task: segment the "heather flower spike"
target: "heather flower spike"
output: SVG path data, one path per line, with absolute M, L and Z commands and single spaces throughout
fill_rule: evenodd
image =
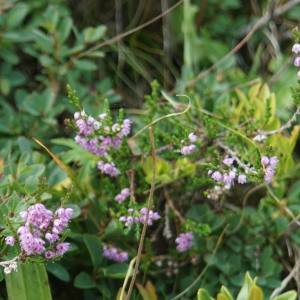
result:
M 43 255 L 48 260 L 58 255 L 63 255 L 70 248 L 70 244 L 65 242 L 61 242 L 59 234 L 62 234 L 64 228 L 68 226 L 70 219 L 74 212 L 73 209 L 60 207 L 54 214 L 50 210 L 46 209 L 44 205 L 39 203 L 27 207 L 29 208 L 25 211 L 20 211 L 19 216 L 24 220 L 25 224 L 19 227 L 17 231 L 18 237 L 17 241 L 13 236 L 8 236 L 5 240 L 6 244 L 13 246 L 18 241 L 20 243 L 21 249 L 27 255 Z
M 183 252 L 189 249 L 194 245 L 193 238 L 193 233 L 191 232 L 187 232 L 189 233 L 182 233 L 176 238 L 175 242 L 178 244 L 176 248 L 178 252 Z
M 122 172 L 115 166 L 114 162 L 110 161 L 110 155 L 111 149 L 119 150 L 121 144 L 124 138 L 130 134 L 132 122 L 128 119 L 123 119 L 123 114 L 121 109 L 120 112 L 120 117 L 117 123 L 113 124 L 109 109 L 108 101 L 105 101 L 106 113 L 100 114 L 98 120 L 91 116 L 86 114 L 84 110 L 80 108 L 80 104 L 75 91 L 70 91 L 69 87 L 69 94 L 70 102 L 78 108 L 81 109 L 74 114 L 74 120 L 75 128 L 77 128 L 77 134 L 75 137 L 75 142 L 81 146 L 81 147 L 94 155 L 98 156 L 99 160 L 97 164 L 98 169 L 103 173 L 113 177 L 118 176 Z

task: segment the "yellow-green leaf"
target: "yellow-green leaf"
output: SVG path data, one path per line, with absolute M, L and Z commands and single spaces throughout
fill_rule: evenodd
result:
M 262 289 L 255 285 L 250 288 L 249 294 L 247 298 L 247 300 L 263 300 L 263 294 Z

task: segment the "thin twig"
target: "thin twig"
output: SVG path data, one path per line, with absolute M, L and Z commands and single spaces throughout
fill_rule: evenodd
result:
M 169 94 L 175 94 L 183 89 L 191 86 L 195 84 L 195 83 L 203 78 L 213 71 L 220 65 L 229 58 L 235 53 L 249 40 L 256 30 L 260 27 L 260 21 L 261 23 L 260 19 L 254 26 L 252 29 L 241 42 L 223 57 L 213 65 L 209 68 L 201 73 L 193 79 L 192 80 L 177 88 L 172 90 Z
M 297 119 L 297 117 L 300 113 L 300 106 L 299 106 L 291 119 L 284 125 L 278 129 L 269 131 L 261 131 L 260 130 L 259 135 L 273 135 L 278 133 L 282 133 L 285 129 L 287 129 L 291 127 L 293 122 L 295 122 Z
M 217 144 L 218 145 L 226 151 L 237 163 L 240 166 L 244 169 L 246 173 L 255 174 L 257 174 L 258 173 L 251 168 L 250 168 L 245 164 L 236 156 L 236 152 L 232 150 L 227 146 L 220 141 L 218 141 Z
M 285 279 L 281 281 L 281 283 L 280 287 L 276 288 L 273 292 L 270 297 L 270 299 L 272 299 L 281 293 L 287 285 L 294 275 L 298 269 L 300 265 L 300 258 L 293 268 L 290 272 L 290 273 Z
M 148 225 L 149 213 L 151 208 L 154 191 L 156 174 L 156 161 L 155 146 L 154 137 L 152 129 L 152 127 L 149 127 L 150 143 L 151 143 L 153 162 L 153 172 L 151 186 L 148 202 L 146 218 L 144 224 L 142 231 L 141 237 L 138 249 L 137 257 L 133 275 L 131 281 L 126 300 L 129 300 L 134 285 L 138 270 L 142 251 L 144 241 L 146 233 L 147 225 Z

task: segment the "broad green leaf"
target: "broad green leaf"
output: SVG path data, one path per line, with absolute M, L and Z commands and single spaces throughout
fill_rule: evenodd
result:
M 58 40 L 60 44 L 63 44 L 65 40 L 69 37 L 73 23 L 72 19 L 69 17 L 65 17 L 60 23 L 57 29 L 56 34 L 58 36 Z
M 154 286 L 150 280 L 148 280 L 145 287 L 146 287 L 147 292 L 148 290 L 148 295 L 149 295 L 151 300 L 156 300 L 158 299 L 156 291 Z
M 3 33 L 2 38 L 3 42 L 10 43 L 19 43 L 28 42 L 33 40 L 33 35 L 30 33 L 24 30 L 18 30 L 14 31 L 8 31 Z
M 152 300 L 149 295 L 148 292 L 141 284 L 137 283 L 136 282 L 137 289 L 138 287 L 139 292 L 142 297 L 143 300 Z
M 46 270 L 52 274 L 59 279 L 63 281 L 68 282 L 70 279 L 70 275 L 66 268 L 59 263 L 55 262 L 53 263 L 48 263 L 46 266 Z
M 205 289 L 202 288 L 198 289 L 197 296 L 197 300 L 214 300 L 214 298 L 210 297 L 209 293 L 205 290 Z
M 218 295 L 217 293 L 217 300 L 228 300 L 231 298 L 229 298 L 223 294 L 219 293 Z
M 259 94 L 259 98 L 265 102 L 266 102 L 267 99 L 270 98 L 270 94 L 271 96 L 269 87 L 265 82 L 262 87 Z
M 117 263 L 110 265 L 107 267 L 102 269 L 103 272 L 106 277 L 121 279 L 124 279 L 127 273 L 129 266 L 129 264 L 125 263 Z M 133 269 L 130 275 L 131 277 L 133 273 Z
M 18 263 L 18 272 L 11 271 L 12 273 L 5 275 L 5 280 L 8 294 L 8 298 L 12 300 L 50 300 L 52 299 L 47 274 L 44 265 L 30 264 Z
M 13 6 L 13 7 L 9 12 L 8 16 L 6 20 L 6 25 L 8 29 L 11 29 L 16 27 L 23 21 L 27 14 L 29 10 L 29 6 L 25 3 L 18 3 Z
M 28 163 L 30 159 L 30 155 L 29 151 L 24 150 L 28 147 L 25 146 L 25 144 L 27 141 L 26 139 L 24 143 L 22 142 L 25 140 L 20 140 L 19 138 L 20 149 L 23 153 L 21 155 L 19 159 L 19 162 L 21 162 L 25 164 L 27 164 Z M 29 144 L 28 145 L 30 148 Z
M 273 250 L 271 246 L 266 246 L 261 253 L 260 257 L 260 261 L 262 262 L 267 259 L 271 257 L 273 253 Z
M 42 66 L 46 68 L 50 68 L 55 65 L 55 60 L 51 57 L 47 55 L 40 55 L 38 58 L 39 61 Z
M 300 181 L 296 181 L 288 192 L 288 199 L 289 203 L 293 203 L 299 200 L 300 196 Z
M 39 182 L 39 180 L 37 176 L 33 175 L 29 176 L 25 182 L 25 192 L 30 195 L 31 195 L 37 190 L 37 186 Z
M 87 247 L 93 263 L 94 269 L 98 269 L 101 265 L 102 261 L 103 254 L 102 256 L 103 250 L 103 246 L 99 238 L 99 237 L 94 236 L 89 234 L 84 234 L 83 237 L 84 242 Z
M 20 151 L 23 154 L 26 156 L 29 154 L 29 157 L 24 158 L 22 154 L 21 158 L 19 160 L 19 162 L 28 163 L 28 162 L 31 163 L 31 161 L 32 149 L 29 140 L 25 137 L 22 136 L 18 137 L 18 143 Z M 24 154 L 25 152 L 28 154 Z
M 220 293 L 225 296 L 226 296 L 226 299 L 230 300 L 234 300 L 231 294 L 225 286 L 222 286 L 221 289 Z
M 97 66 L 95 63 L 89 60 L 85 59 L 81 59 L 79 60 L 77 59 L 73 61 L 73 65 L 76 69 L 84 71 L 93 71 L 97 70 L 98 67 Z
M 295 291 L 289 291 L 277 297 L 273 298 L 273 300 L 296 300 L 297 298 L 297 292 Z
M 96 287 L 96 283 L 89 274 L 85 272 L 80 272 L 75 278 L 74 282 L 74 286 L 81 289 L 88 289 Z
M 263 294 L 262 289 L 255 285 L 251 287 L 249 293 L 248 298 L 247 296 L 246 300 L 263 300 L 264 298 L 263 299 Z
M 237 95 L 239 100 L 240 100 L 240 104 L 238 106 L 238 111 L 241 112 L 243 107 L 245 108 L 245 110 L 249 111 L 250 109 L 250 104 L 248 99 L 244 93 L 240 90 L 237 88 L 236 87 L 235 91 Z
M 296 127 L 295 125 L 292 131 L 291 136 L 289 138 L 290 145 L 293 151 L 294 149 L 299 136 L 300 125 L 297 125 Z
M 21 172 L 19 173 L 17 177 L 17 181 L 21 184 L 24 184 L 27 178 L 32 175 L 40 176 L 45 171 L 45 167 L 44 165 L 36 164 L 35 165 L 31 165 L 31 166 L 25 169 Z
M 242 287 L 238 295 L 236 300 L 243 300 L 247 299 L 247 297 L 249 293 L 251 287 L 253 283 L 253 282 L 250 276 L 249 272 L 246 272 L 244 279 L 244 282 Z
M 9 80 L 8 80 L 5 78 L 1 78 L 0 81 L 0 92 L 5 96 L 7 96 L 10 92 L 11 88 L 11 84 L 10 84 Z
M 123 235 L 123 231 L 119 224 L 116 220 L 111 220 L 105 229 L 104 233 L 102 237 L 103 238 L 109 239 L 111 238 L 115 238 Z
M 258 83 L 254 85 L 249 89 L 248 94 L 250 101 L 258 96 L 262 83 Z
M 88 57 L 101 58 L 105 57 L 105 52 L 101 51 L 95 51 L 86 55 Z
M 88 27 L 84 29 L 84 37 L 85 43 L 91 43 L 96 41 L 103 37 L 104 33 L 105 35 L 106 29 L 107 29 L 105 25 L 99 25 L 99 26 L 95 28 L 91 27 Z
M 10 52 L 8 49 L 2 48 L 0 50 L 0 57 L 4 59 L 4 61 L 8 62 L 14 65 L 19 63 L 20 59 L 18 55 L 14 52 L 11 50 Z
M 32 29 L 31 31 L 32 35 L 33 33 L 34 39 L 38 47 L 46 53 L 53 53 L 53 42 L 54 44 L 53 37 L 51 36 L 49 36 L 44 33 L 40 30 L 36 29 Z

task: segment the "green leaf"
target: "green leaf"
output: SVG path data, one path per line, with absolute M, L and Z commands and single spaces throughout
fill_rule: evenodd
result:
M 3 42 L 10 43 L 19 43 L 28 42 L 33 40 L 33 35 L 30 33 L 24 30 L 19 30 L 15 31 L 12 31 L 4 32 L 2 36 Z
M 32 165 L 25 168 L 20 172 L 19 172 L 17 176 L 17 180 L 20 184 L 24 184 L 27 178 L 32 175 L 40 176 L 44 172 L 45 168 L 45 166 L 40 164 L 34 164 L 36 165 Z
M 210 297 L 209 293 L 205 290 L 205 289 L 202 288 L 198 289 L 197 296 L 197 300 L 214 300 L 214 298 Z
M 74 62 L 73 64 L 75 68 L 84 71 L 93 71 L 97 70 L 98 67 L 97 66 L 94 62 L 91 61 L 86 59 L 82 59 L 78 60 L 77 59 L 72 62 Z
M 24 137 L 20 136 L 19 138 L 18 136 L 18 143 L 20 151 L 22 153 L 20 160 L 19 158 L 19 162 L 23 162 L 25 164 L 29 162 L 30 162 L 31 157 L 32 153 L 32 149 L 30 143 L 26 137 Z M 29 155 L 29 159 L 28 160 L 24 160 L 28 158 L 28 154 Z M 26 157 L 23 157 L 23 153 L 25 156 Z
M 222 286 L 221 289 L 220 293 L 224 295 L 225 297 L 226 295 L 226 299 L 230 300 L 234 300 L 231 294 L 225 286 Z
M 289 203 L 298 201 L 298 200 L 300 197 L 300 181 L 296 181 L 293 185 L 291 189 L 289 190 L 288 195 L 288 199 Z
M 104 33 L 105 35 L 106 29 L 107 29 L 105 25 L 99 25 L 99 26 L 95 28 L 91 27 L 88 27 L 84 29 L 84 39 L 85 43 L 91 43 L 96 41 L 103 37 Z
M 74 281 L 74 286 L 81 289 L 88 289 L 96 287 L 96 283 L 89 274 L 85 272 L 80 272 L 76 277 Z
M 7 28 L 11 29 L 16 27 L 23 21 L 27 14 L 29 10 L 29 6 L 27 4 L 23 3 L 18 3 L 13 6 L 13 7 L 9 12 L 8 16 L 6 20 L 6 24 Z
M 58 40 L 60 44 L 63 44 L 65 40 L 69 37 L 73 23 L 72 19 L 69 17 L 65 17 L 60 23 L 57 29 L 56 35 L 58 36 Z
M 266 246 L 263 250 L 260 257 L 260 261 L 262 262 L 267 259 L 271 257 L 273 253 L 273 250 L 271 246 Z
M 248 294 L 253 283 L 253 282 L 250 276 L 249 272 L 246 272 L 244 279 L 244 282 L 242 287 L 238 295 L 236 300 L 245 300 L 248 295 Z
M 283 216 L 281 217 L 277 217 L 275 220 L 275 225 L 276 231 L 277 233 L 281 233 L 285 231 L 286 230 L 289 223 L 289 221 L 287 217 Z
M 99 238 L 99 237 L 94 236 L 89 234 L 84 234 L 83 237 L 84 243 L 85 243 L 87 247 L 93 263 L 94 269 L 98 269 L 101 266 L 103 254 L 103 246 Z
M 25 183 L 25 190 L 26 194 L 31 195 L 37 190 L 37 186 L 39 182 L 39 180 L 37 176 L 33 175 L 32 175 L 28 177 Z
M 250 300 L 263 300 L 264 298 L 263 299 L 263 294 L 262 289 L 255 285 L 251 287 L 249 293 L 248 297 L 245 299 Z
M 105 57 L 105 52 L 101 51 L 95 51 L 86 55 L 88 57 L 101 58 Z
M 277 297 L 273 298 L 273 300 L 296 300 L 297 298 L 297 292 L 295 291 L 289 291 Z
M 107 267 L 102 269 L 106 277 L 122 279 L 124 279 L 127 273 L 129 266 L 129 264 L 125 263 L 117 263 L 115 264 L 110 265 Z M 131 277 L 133 273 L 133 269 L 130 275 Z
M 5 78 L 1 78 L 0 81 L 0 90 L 3 95 L 6 96 L 10 93 L 11 88 L 11 84 L 10 84 L 9 80 L 8 80 Z
M 12 48 L 9 52 L 9 50 L 5 48 L 1 48 L 0 51 L 0 57 L 4 59 L 5 61 L 10 63 L 14 65 L 19 63 L 19 56 L 15 54 L 12 50 Z
M 111 220 L 106 228 L 102 237 L 108 239 L 118 237 L 123 235 L 123 231 L 121 227 L 120 228 L 119 223 L 114 220 Z
M 53 37 L 45 34 L 41 31 L 37 29 L 32 29 L 31 33 L 34 35 L 34 39 L 38 47 L 46 53 L 52 53 L 53 51 Z
M 52 274 L 59 279 L 63 281 L 68 282 L 70 279 L 70 275 L 66 268 L 61 265 L 60 263 L 55 262 L 53 263 L 48 263 L 46 266 L 46 270 Z
M 44 265 L 30 264 L 18 263 L 18 272 L 12 271 L 12 273 L 5 275 L 5 280 L 8 294 L 8 298 L 14 300 L 42 300 L 52 300 L 47 274 Z

